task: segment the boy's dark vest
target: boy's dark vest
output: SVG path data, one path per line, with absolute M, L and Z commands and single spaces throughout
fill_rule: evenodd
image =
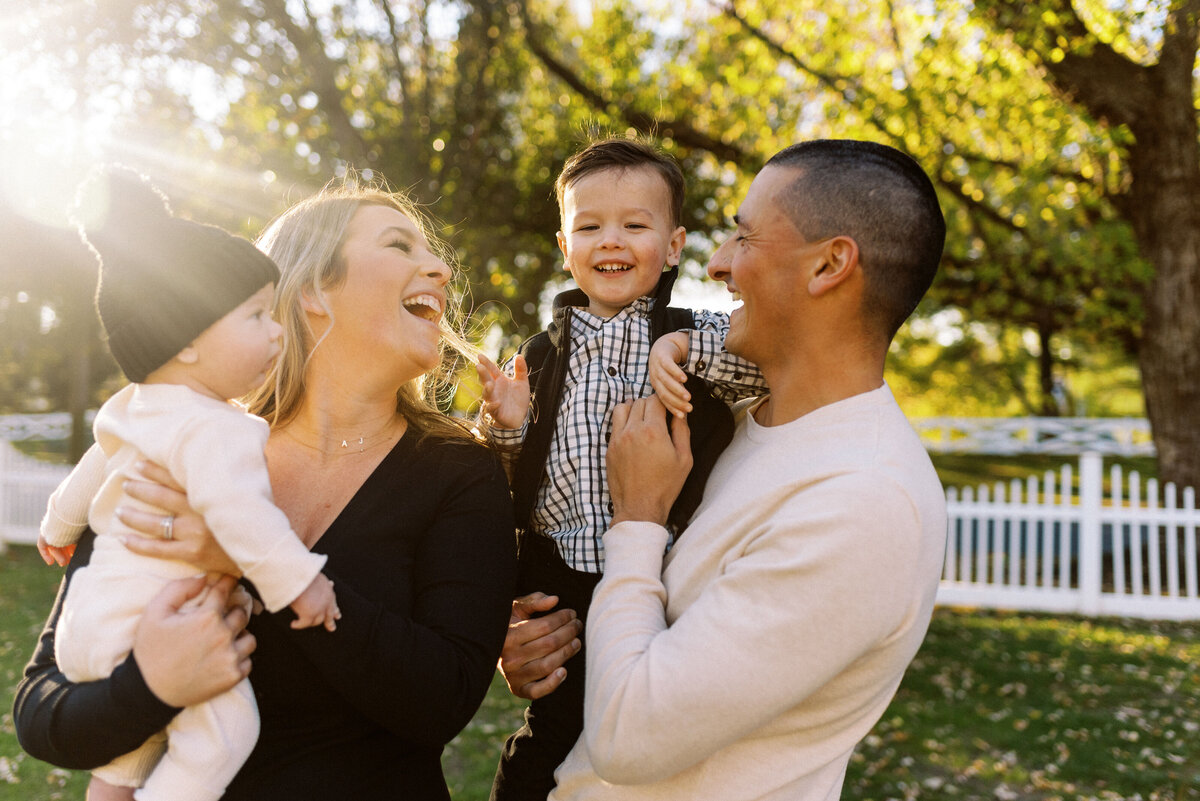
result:
M 519 348 L 528 365 L 533 407 L 533 414 L 513 473 L 513 489 L 517 523 L 526 535 L 532 531 L 532 518 L 537 492 L 546 474 L 548 458 L 570 355 L 570 316 L 565 307 L 588 305 L 588 297 L 578 289 L 559 294 L 554 301 L 554 320 L 548 329 L 530 338 Z M 688 414 L 694 465 L 669 515 L 668 523 L 677 533 L 681 532 L 700 502 L 706 481 L 717 458 L 731 440 L 734 428 L 733 417 L 726 403 L 714 397 L 702 380 L 689 374 L 686 385 L 694 410 Z M 695 328 L 692 310 L 667 306 L 672 286 L 677 275 L 677 267 L 663 274 L 655 293 L 655 302 L 650 317 L 651 342 L 668 332 Z

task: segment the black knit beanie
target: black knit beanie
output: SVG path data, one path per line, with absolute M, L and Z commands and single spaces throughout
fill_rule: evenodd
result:
M 125 167 L 108 167 L 88 182 L 80 202 L 96 221 L 83 223 L 83 237 L 100 258 L 100 272 L 95 301 L 112 355 L 130 382 L 141 382 L 156 369 L 164 365 L 213 324 L 280 275 L 275 263 L 246 239 L 234 236 L 219 228 L 174 217 L 164 197 L 145 177 Z

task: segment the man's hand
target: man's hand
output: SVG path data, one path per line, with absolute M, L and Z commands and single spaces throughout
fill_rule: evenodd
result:
M 660 337 L 653 345 L 650 352 L 648 376 L 650 384 L 667 409 L 677 418 L 685 417 L 692 409 L 690 402 L 690 395 L 684 386 L 688 376 L 680 367 L 686 360 L 690 344 L 689 334 L 682 332 L 674 332 Z
M 493 362 L 485 356 L 480 355 L 477 365 L 477 372 L 482 385 L 483 399 L 483 411 L 491 417 L 500 428 L 515 429 L 522 427 L 528 413 L 530 401 L 530 390 L 527 365 L 523 357 L 518 354 L 513 361 L 513 376 L 508 376 Z
M 548 612 L 558 604 L 558 598 L 538 592 L 514 599 L 508 631 L 498 666 L 514 696 L 531 700 L 542 697 L 554 691 L 566 677 L 567 672 L 563 664 L 581 650 L 582 643 L 579 638 L 583 628 L 574 610 L 563 609 L 535 618 L 534 614 Z
M 607 457 L 608 482 L 614 509 L 612 525 L 627 520 L 644 521 L 665 524 L 670 510 L 692 466 L 690 446 L 690 432 L 685 418 L 675 418 L 668 429 L 666 409 L 656 395 L 629 403 L 624 403 L 614 407 L 612 431 Z

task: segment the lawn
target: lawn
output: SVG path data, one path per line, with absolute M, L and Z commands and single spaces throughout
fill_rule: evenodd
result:
M 843 795 L 844 799 L 999 799 L 1139 799 L 1163 801 L 1200 800 L 1200 623 L 1168 623 L 944 610 L 938 610 L 926 640 L 888 712 L 853 757 Z M 0 563 L 0 801 L 82 799 L 87 776 L 53 769 L 22 754 L 12 733 L 11 694 L 54 592 L 58 571 L 43 567 L 31 547 L 12 547 Z M 485 800 L 499 745 L 520 718 L 521 706 L 497 680 L 474 722 L 447 748 L 444 763 L 455 800 Z

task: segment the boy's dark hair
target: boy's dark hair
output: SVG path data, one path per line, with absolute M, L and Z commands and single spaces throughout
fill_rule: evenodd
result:
M 684 198 L 684 179 L 678 162 L 654 145 L 644 140 L 615 137 L 608 137 L 591 143 L 568 158 L 555 183 L 556 196 L 561 215 L 565 191 L 586 175 L 608 169 L 626 169 L 646 166 L 657 171 L 667 185 L 670 201 L 670 211 L 672 226 L 682 225 L 682 209 Z
M 850 140 L 816 140 L 792 145 L 772 157 L 765 165 L 796 169 L 796 177 L 777 199 L 799 232 L 810 242 L 837 236 L 851 237 L 858 245 L 865 278 L 864 313 L 873 326 L 890 341 L 930 287 L 942 255 L 946 226 L 932 182 L 915 160 L 893 148 L 878 143 Z

